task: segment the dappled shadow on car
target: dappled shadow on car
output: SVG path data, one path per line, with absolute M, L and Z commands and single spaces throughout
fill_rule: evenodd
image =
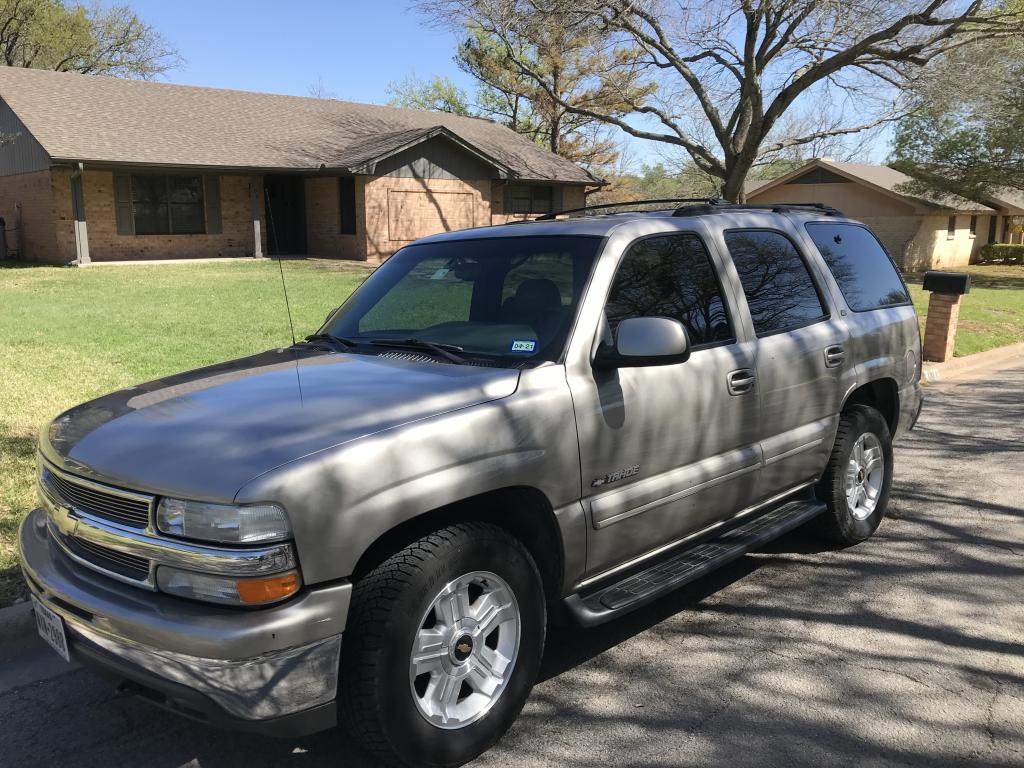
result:
M 1023 370 L 985 381 L 931 392 L 921 428 L 899 444 L 891 514 L 871 541 L 836 551 L 821 544 L 806 527 L 632 614 L 589 630 L 553 626 L 549 634 L 540 680 L 512 731 L 477 762 L 490 766 L 693 765 L 964 764 L 1011 765 L 1014 744 L 1019 751 L 1024 700 L 1024 646 L 1019 630 L 1024 614 L 1019 597 L 1024 580 L 1021 489 L 1016 475 L 1024 401 L 1007 396 L 1018 386 Z M 4 760 L 13 765 L 247 766 L 373 766 L 343 731 L 282 740 L 225 732 L 182 720 L 131 699 L 118 699 L 84 670 L 0 696 L 5 738 Z

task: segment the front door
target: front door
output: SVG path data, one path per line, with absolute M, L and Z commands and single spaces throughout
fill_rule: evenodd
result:
M 582 496 L 590 517 L 587 572 L 593 575 L 705 527 L 738 511 L 755 491 L 759 471 L 758 400 L 753 381 L 753 344 L 738 340 L 731 299 L 723 292 L 714 262 L 701 237 L 690 231 L 639 239 L 627 248 L 612 283 L 604 309 L 604 343 L 610 343 L 619 322 L 629 317 L 662 316 L 680 320 L 688 331 L 692 352 L 686 363 L 663 366 L 594 370 L 579 363 L 567 366 L 577 423 L 583 478 Z
M 265 214 L 267 225 L 267 240 L 268 252 L 273 255 L 298 255 L 307 253 L 305 200 L 304 191 L 304 178 L 300 176 L 284 175 L 266 175 L 264 179 Z

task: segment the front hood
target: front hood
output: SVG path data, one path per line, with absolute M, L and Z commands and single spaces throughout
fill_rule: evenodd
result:
M 275 467 L 329 447 L 424 418 L 511 395 L 517 387 L 519 371 L 437 363 L 411 362 L 364 355 L 315 353 L 288 349 L 269 352 L 165 378 L 116 392 L 73 408 L 53 421 L 40 443 L 45 455 L 68 470 L 109 483 L 158 494 L 174 494 L 214 500 L 230 500 L 248 480 Z

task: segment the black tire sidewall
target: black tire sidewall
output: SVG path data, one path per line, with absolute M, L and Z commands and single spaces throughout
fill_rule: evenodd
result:
M 545 629 L 545 603 L 539 574 L 530 556 L 516 540 L 498 529 L 485 530 L 482 536 L 457 535 L 425 565 L 421 576 L 391 604 L 388 620 L 387 648 L 382 649 L 382 665 L 377 690 L 382 729 L 393 750 L 406 763 L 418 765 L 455 765 L 476 757 L 495 743 L 513 723 L 522 708 L 536 678 L 543 652 Z M 511 679 L 492 709 L 478 721 L 459 729 L 441 729 L 429 723 L 420 713 L 412 697 L 409 678 L 411 647 L 423 616 L 434 599 L 447 583 L 473 571 L 489 571 L 501 577 L 513 591 L 520 611 L 520 646 Z
M 893 477 L 893 459 L 892 440 L 887 423 L 879 412 L 867 406 L 851 406 L 841 417 L 837 441 L 823 483 L 824 498 L 829 508 L 828 516 L 823 521 L 832 537 L 844 543 L 856 543 L 869 538 L 879 526 L 885 514 Z M 854 517 L 848 506 L 844 485 L 844 477 L 851 454 L 858 438 L 865 433 L 872 433 L 877 437 L 882 448 L 884 473 L 882 487 L 873 512 L 865 519 L 859 520 Z

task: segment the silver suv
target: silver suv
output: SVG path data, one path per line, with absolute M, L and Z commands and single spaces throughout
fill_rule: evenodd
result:
M 806 522 L 842 545 L 868 538 L 884 516 L 893 474 L 892 440 L 914 425 L 921 407 L 919 322 L 897 269 L 868 228 L 824 206 L 748 206 L 708 203 L 655 211 L 567 213 L 532 222 L 435 235 L 404 248 L 377 270 L 313 335 L 300 344 L 122 390 L 72 409 L 55 419 L 39 440 L 39 507 L 22 524 L 19 546 L 41 633 L 60 652 L 112 675 L 121 687 L 190 718 L 290 736 L 345 725 L 362 745 L 390 762 L 455 766 L 483 752 L 506 731 L 524 704 L 539 669 L 549 616 L 567 616 L 586 627 L 616 618 Z

